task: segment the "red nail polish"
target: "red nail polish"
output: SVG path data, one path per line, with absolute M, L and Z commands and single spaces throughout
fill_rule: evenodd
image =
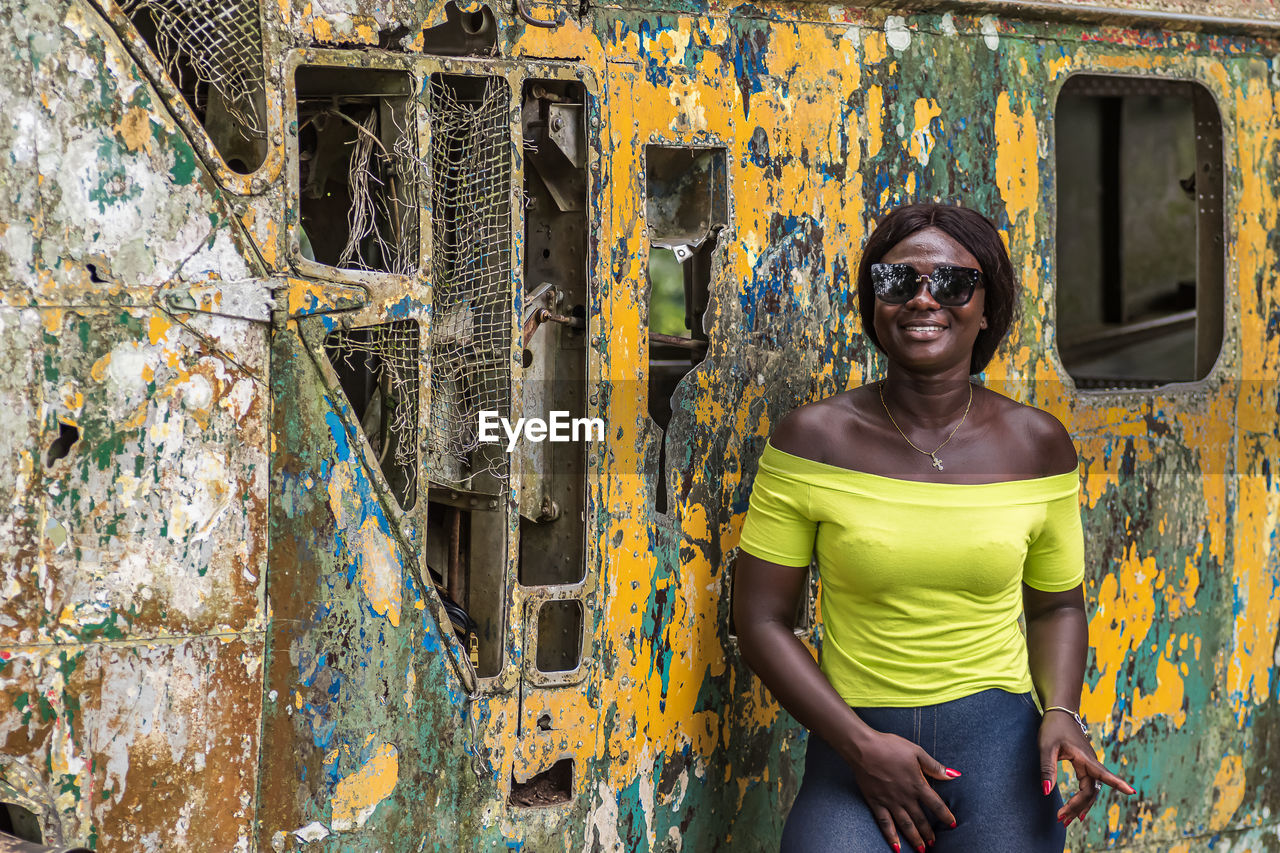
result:
M 900 853 L 900 846 L 898 842 L 892 842 L 892 848 L 896 853 Z
M 923 844 L 916 848 L 916 850 L 920 853 L 926 853 L 926 848 Z
M 961 773 L 958 771 L 950 768 L 946 768 L 945 773 L 948 777 L 953 779 L 961 776 Z
M 957 827 L 957 823 L 954 821 L 950 824 L 949 829 L 953 829 Z
M 1050 781 L 1046 780 L 1043 783 L 1043 794 L 1047 797 L 1049 795 L 1052 789 L 1052 785 Z

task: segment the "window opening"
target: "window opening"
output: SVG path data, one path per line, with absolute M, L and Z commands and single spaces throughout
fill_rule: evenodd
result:
M 297 69 L 299 228 L 300 255 L 308 260 L 344 269 L 412 275 L 418 264 L 418 223 L 415 187 L 416 149 L 412 127 L 412 79 L 407 73 L 396 71 L 306 66 Z
M 522 89 L 522 145 L 527 167 L 524 172 L 525 221 L 522 410 L 524 416 L 548 419 L 551 412 L 565 412 L 568 418 L 584 418 L 587 413 L 587 170 L 584 111 L 587 107 L 585 86 L 575 81 L 529 80 Z M 529 585 L 576 583 L 585 577 L 585 528 L 588 443 L 581 441 L 566 443 L 546 441 L 519 444 L 516 457 L 521 468 L 519 582 Z
M 569 802 L 572 798 L 574 767 L 573 759 L 565 758 L 556 762 L 548 769 L 533 776 L 525 782 L 517 782 L 513 774 L 509 802 L 516 807 L 545 807 Z
M 416 321 L 397 321 L 392 323 L 334 331 L 325 337 L 325 352 L 393 495 L 403 509 L 410 509 L 416 501 L 419 380 L 419 327 Z
M 583 627 L 583 608 L 581 602 L 574 600 L 551 600 L 542 602 L 538 612 L 536 666 L 539 671 L 545 673 L 573 672 L 580 665 Z
M 488 5 L 481 5 L 477 11 L 461 12 L 455 2 L 445 3 L 445 23 L 423 30 L 423 53 L 447 56 L 480 55 L 496 55 L 497 29 L 494 14 Z
M 14 803 L 0 802 L 0 833 L 5 833 L 22 841 L 38 844 L 43 844 L 43 836 L 39 818 L 35 813 L 20 805 Z M 3 846 L 4 837 L 0 834 L 0 847 Z
M 498 501 L 445 490 L 433 490 L 433 499 L 428 501 L 426 555 L 428 568 L 458 638 L 462 642 L 479 677 L 493 677 L 501 669 L 503 629 L 506 615 L 504 573 L 506 554 L 505 516 Z
M 511 133 L 509 125 L 510 91 L 503 78 L 434 74 L 426 90 L 431 139 L 429 158 L 433 244 L 431 274 L 433 289 L 432 366 L 429 444 L 429 461 L 433 483 L 480 494 L 495 495 L 502 491 L 509 467 L 505 446 L 479 442 L 479 417 L 484 410 L 505 418 L 510 416 L 512 346 Z
M 649 340 L 648 413 L 664 435 L 660 445 L 654 510 L 665 514 L 668 504 L 665 435 L 673 416 L 672 397 L 681 380 L 705 357 L 708 343 L 702 320 L 708 304 L 711 263 L 720 232 L 728 223 L 727 158 L 723 149 L 646 146 L 646 218 L 650 244 L 649 279 Z
M 264 66 L 260 14 L 257 0 L 121 0 L 120 5 L 203 126 L 228 167 L 245 175 L 259 168 L 266 156 Z
M 1224 304 L 1222 131 L 1220 116 L 1210 93 L 1198 84 L 1181 81 L 1101 76 L 1076 76 L 1065 83 L 1056 105 L 1057 191 L 1057 336 L 1062 362 L 1079 388 L 1149 387 L 1204 378 L 1217 359 L 1222 344 Z

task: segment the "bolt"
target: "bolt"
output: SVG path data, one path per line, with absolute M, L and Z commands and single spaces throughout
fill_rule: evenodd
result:
M 557 132 L 562 131 L 564 124 L 563 119 L 558 116 L 553 119 L 551 123 L 551 127 L 552 131 Z

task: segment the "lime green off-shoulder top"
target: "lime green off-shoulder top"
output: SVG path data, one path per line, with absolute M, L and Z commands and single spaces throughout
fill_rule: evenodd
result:
M 902 480 L 855 471 L 795 456 L 765 445 L 740 542 L 741 549 L 761 559 L 786 566 L 808 566 L 815 552 L 822 586 L 820 607 L 824 629 L 820 667 L 840 695 L 852 706 L 909 707 L 951 701 L 992 687 L 1019 693 L 1032 689 L 1024 635 L 1020 626 L 1022 583 L 1043 591 L 1064 591 L 1083 581 L 1083 540 L 1078 501 L 1079 473 L 983 484 L 944 484 Z

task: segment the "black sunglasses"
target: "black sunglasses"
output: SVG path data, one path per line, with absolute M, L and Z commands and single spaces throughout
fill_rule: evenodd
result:
M 904 304 L 911 300 L 919 290 L 919 281 L 924 281 L 932 298 L 938 305 L 946 307 L 960 307 L 969 302 L 982 277 L 981 271 L 973 268 L 943 265 L 936 266 L 931 274 L 922 274 L 909 264 L 891 264 L 877 263 L 870 266 L 870 275 L 876 298 L 887 304 L 898 305 Z

